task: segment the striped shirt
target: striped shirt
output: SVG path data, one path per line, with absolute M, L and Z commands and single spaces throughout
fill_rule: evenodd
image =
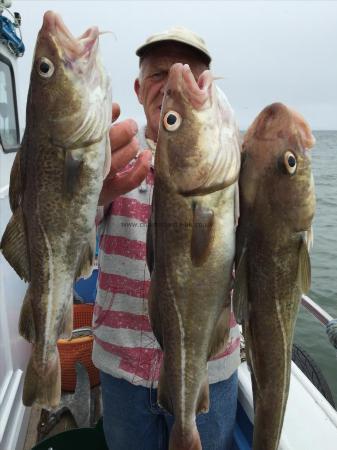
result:
M 119 197 L 113 202 L 105 213 L 103 207 L 98 207 L 96 220 L 100 239 L 98 288 L 93 320 L 95 338 L 93 352 L 93 361 L 97 368 L 115 377 L 122 378 L 134 384 L 148 387 L 157 385 L 162 357 L 162 352 L 151 329 L 148 313 L 148 294 L 150 278 L 146 262 L 146 236 L 148 220 L 150 216 L 154 178 L 153 164 L 146 178 L 139 187 Z M 213 383 L 229 378 L 237 368 L 240 362 L 240 333 L 232 312 L 229 343 L 224 351 L 208 363 L 209 382 Z M 142 151 L 149 147 L 145 138 L 145 126 L 137 133 Z

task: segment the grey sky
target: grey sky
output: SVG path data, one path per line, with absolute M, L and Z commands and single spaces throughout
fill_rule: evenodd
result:
M 246 128 L 263 107 L 275 101 L 281 101 L 293 107 L 303 114 L 314 129 L 337 129 L 337 1 L 135 1 L 41 1 L 15 0 L 12 8 L 22 14 L 22 33 L 27 50 L 25 56 L 19 61 L 20 73 L 19 88 L 21 96 L 21 105 L 25 102 L 36 35 L 42 23 L 43 12 L 49 9 L 59 12 L 74 35 L 82 34 L 90 25 L 98 25 L 100 29 L 113 31 L 116 38 L 109 34 L 101 36 L 101 51 L 104 64 L 112 78 L 114 100 L 119 102 L 123 112 L 122 117 L 133 117 L 141 121 L 143 114 L 133 90 L 133 83 L 138 71 L 138 61 L 134 51 L 149 35 L 176 25 L 183 25 L 199 33 L 206 41 L 213 58 L 212 68 L 215 75 L 224 77 L 217 82 L 227 95 L 235 111 L 241 128 Z

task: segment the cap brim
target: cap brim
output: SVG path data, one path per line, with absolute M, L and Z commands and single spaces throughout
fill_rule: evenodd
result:
M 136 50 L 136 54 L 138 57 L 142 57 L 146 51 L 155 46 L 165 42 L 175 42 L 186 45 L 187 46 L 201 53 L 208 63 L 209 65 L 212 59 L 208 52 L 204 49 L 198 46 L 186 41 L 182 39 L 170 37 L 168 38 L 161 38 L 157 40 L 153 40 L 152 42 L 145 44 L 141 46 Z

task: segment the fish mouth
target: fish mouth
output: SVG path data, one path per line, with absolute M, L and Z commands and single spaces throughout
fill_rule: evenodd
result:
M 72 64 L 80 62 L 82 67 L 84 63 L 89 66 L 93 60 L 98 46 L 98 41 L 99 31 L 97 27 L 91 27 L 78 38 L 74 37 L 63 21 L 60 15 L 52 11 L 47 11 L 44 15 L 42 28 L 39 32 L 43 35 L 51 35 L 54 39 L 55 44 L 62 55 L 63 59 Z
M 195 109 L 200 110 L 205 109 L 211 105 L 211 99 L 210 91 L 213 81 L 213 77 L 211 73 L 208 69 L 201 73 L 197 81 L 196 80 L 188 64 L 176 63 L 171 67 L 166 88 L 166 93 L 170 95 L 177 91 L 189 102 L 190 102 Z

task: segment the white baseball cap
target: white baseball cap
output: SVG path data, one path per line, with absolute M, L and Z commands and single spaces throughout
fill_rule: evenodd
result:
M 182 43 L 200 51 L 206 58 L 208 65 L 211 61 L 211 57 L 207 48 L 204 40 L 199 36 L 193 32 L 184 27 L 177 26 L 170 29 L 153 35 L 148 38 L 143 45 L 140 46 L 136 51 L 136 55 L 140 57 L 144 54 L 145 50 L 160 42 L 171 41 Z

